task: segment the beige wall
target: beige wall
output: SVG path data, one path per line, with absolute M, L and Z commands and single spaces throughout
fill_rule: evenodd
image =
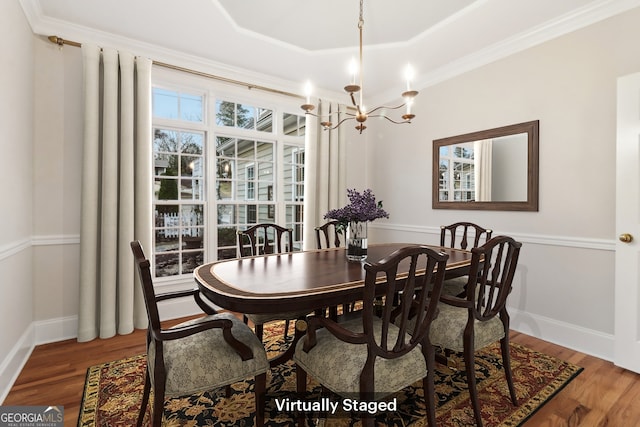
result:
M 372 187 L 389 208 L 391 219 L 373 231 L 376 239 L 412 239 L 435 242 L 438 225 L 467 219 L 524 241 L 517 285 L 510 301 L 515 313 L 514 326 L 524 331 L 605 357 L 611 357 L 613 351 L 615 200 L 616 81 L 619 76 L 639 71 L 640 9 L 635 9 L 422 90 L 414 106 L 417 117 L 412 125 L 396 127 L 377 122 L 367 142 L 373 144 L 371 171 L 388 171 L 383 173 L 370 173 Z M 540 120 L 540 212 L 491 212 L 431 210 L 431 176 L 432 140 L 531 120 Z M 416 201 L 403 209 L 394 209 L 411 197 Z
M 35 109 L 37 119 L 34 128 L 34 208 L 35 214 L 33 224 L 34 254 L 34 281 L 37 291 L 34 303 L 35 321 L 43 321 L 74 316 L 78 313 L 78 301 L 80 209 L 83 103 L 82 92 L 82 63 L 81 50 L 74 47 L 59 48 L 42 37 L 35 41 L 35 89 L 38 99 Z M 66 326 L 72 330 L 65 330 L 63 336 L 72 338 L 76 333 L 75 324 Z
M 32 260 L 31 254 L 33 178 L 32 156 L 33 152 L 33 118 L 34 98 L 33 75 L 33 36 L 18 2 L 4 0 L 0 5 L 0 39 L 7 41 L 1 44 L 0 77 L 0 169 L 3 178 L 0 187 L 0 199 L 3 205 L 0 214 L 0 325 L 0 402 L 4 399 L 3 394 L 5 387 L 19 371 L 22 358 L 30 351 L 29 331 L 33 316 Z

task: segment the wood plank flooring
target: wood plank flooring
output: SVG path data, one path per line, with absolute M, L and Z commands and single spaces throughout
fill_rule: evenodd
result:
M 528 427 L 640 427 L 640 375 L 622 369 L 609 362 L 559 346 L 516 332 L 512 332 L 512 341 L 571 362 L 584 368 L 583 372 L 524 424 Z M 136 331 L 132 334 L 105 340 L 97 339 L 87 343 L 79 343 L 73 340 L 37 346 L 3 404 L 4 405 L 64 405 L 65 426 L 76 426 L 86 372 L 89 366 L 145 352 L 145 331 Z

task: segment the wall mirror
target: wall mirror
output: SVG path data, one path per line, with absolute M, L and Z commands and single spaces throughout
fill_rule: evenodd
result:
M 538 211 L 538 173 L 539 121 L 532 121 L 435 140 L 433 140 L 433 169 L 432 208 L 437 209 L 496 210 Z

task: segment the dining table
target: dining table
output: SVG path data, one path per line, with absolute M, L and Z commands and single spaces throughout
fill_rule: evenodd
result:
M 304 310 L 308 309 L 310 313 L 318 309 L 345 304 L 361 300 L 366 272 L 364 268 L 364 262 L 376 263 L 402 247 L 414 245 L 410 243 L 383 243 L 369 245 L 366 261 L 356 262 L 347 260 L 345 248 L 322 249 L 221 260 L 203 264 L 194 270 L 194 277 L 201 293 L 209 300 L 220 308 L 239 313 L 270 314 Z M 448 254 L 445 278 L 459 277 L 468 274 L 472 255 L 470 251 L 445 247 L 427 245 L 436 251 Z M 289 359 L 294 345 L 290 345 L 288 350 L 273 361 L 272 366 Z M 400 264 L 398 271 L 399 278 L 409 270 L 409 263 Z M 305 322 L 300 322 L 296 327 L 296 340 L 304 332 Z

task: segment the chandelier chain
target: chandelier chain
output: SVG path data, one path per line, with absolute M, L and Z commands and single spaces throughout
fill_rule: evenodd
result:
M 352 103 L 356 110 L 356 114 L 345 113 L 347 117 L 340 120 L 335 126 L 331 120 L 332 112 L 325 116 L 327 119 L 320 122 L 324 130 L 334 129 L 338 127 L 347 120 L 354 120 L 358 122 L 356 129 L 361 133 L 366 128 L 365 123 L 368 117 L 378 117 L 386 119 L 395 124 L 411 123 L 411 120 L 416 116 L 411 111 L 413 100 L 418 94 L 418 92 L 410 89 L 410 76 L 407 77 L 407 90 L 401 94 L 405 101 L 404 103 L 396 107 L 389 107 L 381 106 L 374 108 L 368 112 L 363 103 L 363 37 L 364 17 L 363 8 L 364 0 L 359 0 L 360 7 L 358 25 L 359 33 L 359 68 L 357 71 L 358 82 L 356 84 L 356 75 L 354 70 L 352 82 L 344 88 L 350 98 Z M 311 112 L 315 107 L 310 100 L 310 83 L 307 83 L 307 102 L 301 106 L 307 116 L 322 117 Z M 386 115 L 385 110 L 394 110 L 407 106 L 407 112 L 401 116 L 402 120 L 396 120 L 392 119 Z M 411 74 L 408 66 L 407 74 Z M 358 94 L 358 102 L 354 94 Z M 373 113 L 380 111 L 377 115 Z

